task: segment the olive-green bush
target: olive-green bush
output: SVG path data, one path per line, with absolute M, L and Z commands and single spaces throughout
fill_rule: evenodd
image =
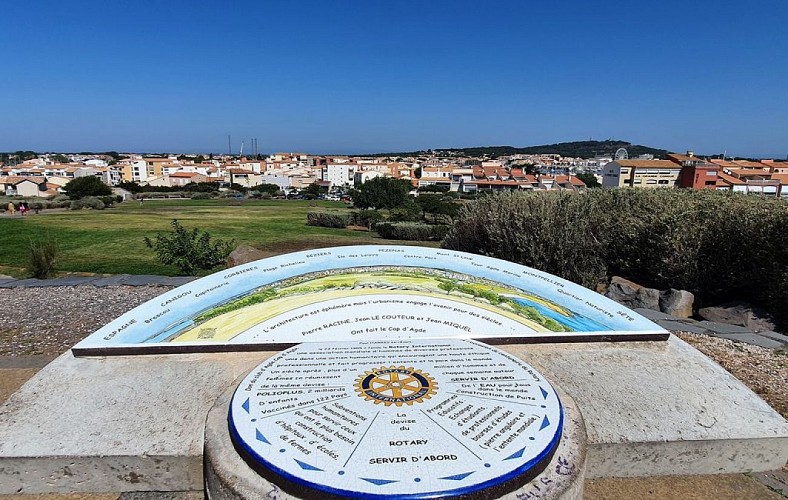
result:
M 786 323 L 788 316 L 788 201 L 765 197 L 714 191 L 621 189 L 617 190 L 592 190 L 585 193 L 509 193 L 487 196 L 464 206 L 451 230 L 442 243 L 444 247 L 497 257 L 540 269 L 592 288 L 613 275 L 622 276 L 649 287 L 686 289 L 695 294 L 697 307 L 737 299 L 747 300 L 766 308 Z
M 429 241 L 437 241 L 443 239 L 449 231 L 449 226 L 443 225 L 433 225 L 420 223 L 406 222 L 383 222 L 375 225 L 375 230 L 382 238 L 398 240 Z
M 307 225 L 312 226 L 316 226 L 332 228 L 344 228 L 351 224 L 351 216 L 347 213 L 325 212 L 319 212 L 315 211 L 307 213 Z
M 59 251 L 59 247 L 57 241 L 51 237 L 44 240 L 34 241 L 30 240 L 29 251 L 30 270 L 33 278 L 42 279 L 47 279 L 53 276 L 56 271 L 56 262 Z
M 355 210 L 350 213 L 350 224 L 358 226 L 364 226 L 372 229 L 378 223 L 384 220 L 385 216 L 379 211 L 375 210 L 367 210 L 364 209 L 360 210 Z
M 211 270 L 226 263 L 227 258 L 236 246 L 235 240 L 228 241 L 214 238 L 207 232 L 195 228 L 188 230 L 181 225 L 177 220 L 171 220 L 172 229 L 171 233 L 158 233 L 153 240 L 146 236 L 143 240 L 146 246 L 154 251 L 162 264 L 177 266 L 183 275 L 194 275 L 201 270 Z
M 106 206 L 104 202 L 98 197 L 88 196 L 79 199 L 71 201 L 70 206 L 70 210 L 78 210 L 86 208 L 98 210 L 103 210 Z

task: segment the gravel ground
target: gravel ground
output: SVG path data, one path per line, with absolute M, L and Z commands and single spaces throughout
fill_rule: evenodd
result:
M 784 350 L 775 351 L 760 347 L 705 335 L 685 332 L 678 332 L 678 336 L 715 361 L 745 384 L 767 402 L 784 417 L 788 419 L 788 352 Z
M 0 303 L 5 305 L 0 311 L 0 355 L 22 356 L 35 354 L 48 355 L 60 354 L 100 327 L 140 304 L 167 291 L 171 287 L 155 286 L 116 286 L 108 287 L 78 286 L 65 287 L 0 289 Z
M 90 333 L 134 307 L 170 289 L 162 286 L 133 287 L 129 286 L 99 287 L 98 286 L 0 289 L 0 303 L 7 305 L 0 310 L 0 356 L 55 355 L 65 351 Z M 705 335 L 680 332 L 678 336 L 714 360 L 751 388 L 781 414 L 788 419 L 788 353 L 775 351 Z

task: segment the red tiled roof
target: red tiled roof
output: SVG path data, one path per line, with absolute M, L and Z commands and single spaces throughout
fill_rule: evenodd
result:
M 772 180 L 777 180 L 779 181 L 781 185 L 788 185 L 788 173 L 784 173 L 786 174 L 772 174 L 771 177 Z
M 13 176 L 7 176 L 5 177 L 0 177 L 0 183 L 7 185 L 16 185 L 20 183 L 25 181 L 29 181 L 39 185 L 46 182 L 43 177 L 35 177 Z
M 676 169 L 680 169 L 681 166 L 667 160 L 616 160 L 615 162 L 619 164 L 621 167 L 644 168 L 653 168 Z
M 746 183 L 745 182 L 735 177 L 729 175 L 721 171 L 718 175 L 719 179 L 721 179 L 728 184 L 733 185 L 743 185 Z
M 586 185 L 582 180 L 575 176 L 560 175 L 556 177 L 556 183 L 563 184 L 570 183 L 575 186 L 584 186 Z

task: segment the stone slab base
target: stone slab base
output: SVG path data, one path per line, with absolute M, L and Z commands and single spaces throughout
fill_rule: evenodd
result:
M 248 353 L 97 358 L 74 358 L 69 351 L 40 371 L 0 407 L 0 494 L 20 493 L 202 490 L 202 470 L 203 428 L 206 414 L 217 398 L 237 377 L 245 373 L 272 353 Z
M 203 437 L 206 417 L 220 395 L 233 386 L 234 381 L 274 353 L 254 352 L 76 358 L 67 352 L 38 373 L 0 407 L 0 493 L 26 493 L 120 491 L 182 491 L 203 489 Z M 675 336 L 664 342 L 505 345 L 500 347 L 531 364 L 575 400 L 585 419 L 588 436 L 588 477 L 637 476 L 779 470 L 788 460 L 788 423 L 754 393 L 719 366 Z
M 788 423 L 764 401 L 720 366 L 674 335 L 666 342 L 542 345 L 510 345 L 503 348 L 530 363 L 550 380 L 556 380 L 577 402 L 585 417 L 589 444 L 588 477 L 627 477 L 684 474 L 709 474 L 773 470 L 782 468 L 788 460 Z

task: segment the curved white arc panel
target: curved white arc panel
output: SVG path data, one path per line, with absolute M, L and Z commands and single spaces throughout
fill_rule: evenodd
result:
M 502 260 L 448 250 L 410 246 L 369 245 L 328 248 L 278 256 L 224 270 L 172 290 L 129 311 L 74 346 L 74 354 L 108 354 L 115 351 L 162 352 L 251 349 L 313 341 L 400 338 L 472 338 L 530 342 L 667 338 L 668 332 L 625 307 L 587 289 L 547 273 Z

